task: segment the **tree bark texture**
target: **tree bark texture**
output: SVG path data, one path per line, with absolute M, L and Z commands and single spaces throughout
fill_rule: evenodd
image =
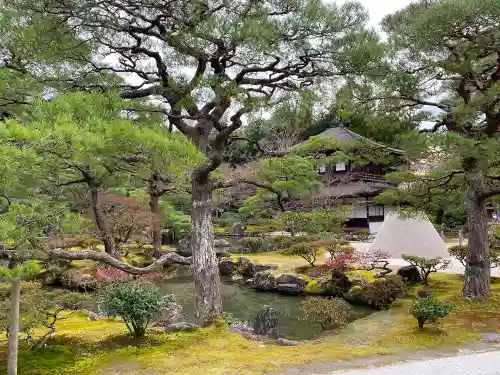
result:
M 20 309 L 20 293 L 21 279 L 18 277 L 13 280 L 11 289 L 9 322 L 8 333 L 8 348 L 7 371 L 7 375 L 17 375 L 18 348 L 19 342 L 19 331 Z
M 425 319 L 426 318 L 421 318 L 420 316 L 417 320 L 418 322 L 418 326 L 420 330 L 423 330 L 424 329 Z
M 480 192 L 484 187 L 484 177 L 483 172 L 479 169 L 477 160 L 473 159 L 464 160 L 466 188 L 466 199 L 468 203 L 468 247 L 464 280 L 462 292 L 463 297 L 469 298 L 480 297 L 487 297 L 491 296 L 490 283 L 491 270 L 489 254 L 487 219 L 486 200 L 480 197 Z
M 152 244 L 154 256 L 157 258 L 161 255 L 162 233 L 162 227 L 160 219 L 161 215 L 159 204 L 159 199 L 158 195 L 154 194 L 150 194 L 149 204 L 152 215 Z
M 113 257 L 117 257 L 117 251 L 115 241 L 108 229 L 106 223 L 101 207 L 100 203 L 99 190 L 97 186 L 91 184 L 90 188 L 91 196 L 91 206 L 94 219 L 96 225 L 99 231 L 103 241 L 105 252 Z
M 212 222 L 212 203 L 211 199 L 212 191 L 208 177 L 193 177 L 192 190 L 192 225 L 191 236 L 192 258 L 192 268 L 194 277 L 196 296 L 196 304 L 198 317 L 203 325 L 208 325 L 214 323 L 222 314 L 222 303 L 219 286 L 220 282 L 218 266 L 214 245 L 214 234 Z

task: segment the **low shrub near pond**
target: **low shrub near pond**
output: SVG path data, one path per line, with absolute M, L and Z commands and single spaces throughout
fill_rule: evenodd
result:
M 341 327 L 347 324 L 349 315 L 351 312 L 352 308 L 350 304 L 341 298 L 335 298 L 331 299 L 319 297 L 313 297 L 315 298 L 310 298 L 304 301 L 300 306 L 302 313 L 300 317 L 301 320 L 311 320 L 321 325 L 322 329 L 325 330 L 329 328 Z
M 160 291 L 154 284 L 139 282 L 117 282 L 109 285 L 104 289 L 100 297 L 101 308 L 110 316 L 118 316 L 122 318 L 127 328 L 133 336 L 138 338 L 144 336 L 147 327 L 150 320 L 153 315 L 161 311 L 165 306 L 165 301 Z
M 448 315 L 449 313 L 455 306 L 454 304 L 441 301 L 431 297 L 425 298 L 419 298 L 413 302 L 410 308 L 410 312 L 417 320 L 419 329 L 422 330 L 426 322 L 430 322 L 433 323 L 442 318 Z
M 396 275 L 384 277 L 371 283 L 369 283 L 360 290 L 362 294 L 370 303 L 375 309 L 386 309 L 398 298 L 404 297 L 407 289 L 406 285 L 402 278 Z
M 402 278 L 396 275 L 392 275 L 381 279 L 376 280 L 363 286 L 354 286 L 349 292 L 347 296 L 352 303 L 368 305 L 377 310 L 387 310 L 396 299 L 404 297 L 406 293 L 407 287 Z

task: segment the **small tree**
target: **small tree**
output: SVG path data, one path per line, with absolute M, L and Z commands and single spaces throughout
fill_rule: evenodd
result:
M 428 279 L 430 274 L 449 268 L 451 264 L 451 260 L 444 260 L 441 258 L 429 258 L 421 257 L 410 255 L 403 254 L 402 258 L 413 266 L 417 267 L 421 275 L 423 284 L 428 286 Z
M 164 306 L 165 302 L 158 288 L 152 284 L 148 283 L 126 283 L 114 283 L 105 288 L 100 300 L 102 307 L 107 314 L 121 317 L 131 334 L 137 338 L 143 337 L 150 320 L 153 315 L 161 310 Z
M 319 253 L 319 247 L 312 243 L 306 243 L 305 242 L 296 244 L 289 248 L 283 251 L 283 254 L 291 256 L 299 256 L 306 260 L 310 265 L 314 267 L 314 264 Z
M 332 239 L 330 244 L 326 246 L 326 250 L 330 253 L 330 258 L 325 263 L 324 268 L 328 270 L 333 270 L 342 272 L 360 270 L 370 271 L 376 269 L 381 269 L 384 276 L 392 271 L 388 267 L 390 254 L 381 251 L 367 252 L 358 251 L 343 240 Z
M 300 306 L 302 313 L 299 319 L 302 320 L 311 320 L 321 325 L 322 329 L 325 330 L 330 327 L 343 326 L 347 324 L 349 315 L 352 309 L 351 305 L 342 298 L 338 298 L 328 299 L 320 297 L 316 297 L 305 300 Z
M 426 322 L 430 322 L 434 323 L 439 319 L 444 317 L 448 315 L 449 313 L 455 306 L 454 304 L 440 301 L 431 297 L 426 298 L 419 298 L 413 302 L 410 308 L 410 312 L 417 320 L 419 329 L 422 330 Z
M 323 239 L 317 242 L 323 244 L 325 249 L 330 255 L 330 258 L 334 258 L 342 254 L 349 253 L 353 252 L 355 250 L 346 239 Z

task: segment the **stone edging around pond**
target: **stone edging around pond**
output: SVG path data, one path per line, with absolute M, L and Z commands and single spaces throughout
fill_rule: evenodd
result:
M 296 295 L 307 294 L 319 296 L 340 297 L 353 305 L 364 306 L 377 310 L 387 308 L 396 299 L 401 297 L 401 287 L 396 283 L 388 286 L 382 281 L 366 282 L 356 279 L 351 280 L 342 272 L 332 273 L 332 279 L 325 281 L 311 280 L 306 276 L 289 273 L 278 274 L 270 272 L 277 269 L 278 265 L 268 264 L 254 264 L 246 257 L 239 257 L 237 261 L 223 260 L 219 262 L 219 271 L 221 276 L 230 277 L 231 281 L 244 283 L 258 291 L 267 292 L 276 292 L 287 295 Z M 420 283 L 420 275 L 418 269 L 412 265 L 400 268 L 397 273 L 407 285 L 414 285 Z M 376 290 L 364 295 L 363 290 L 378 283 L 377 288 L 390 288 L 390 290 Z
M 231 277 L 232 282 L 243 282 L 248 285 L 252 285 L 255 290 L 267 292 L 277 292 L 288 295 L 298 295 L 304 293 L 308 282 L 305 278 L 299 275 L 295 274 L 284 273 L 277 276 L 268 271 L 276 270 L 279 266 L 271 264 L 254 264 L 246 257 L 239 257 L 237 261 L 225 260 L 220 261 L 219 266 L 219 271 L 221 276 Z

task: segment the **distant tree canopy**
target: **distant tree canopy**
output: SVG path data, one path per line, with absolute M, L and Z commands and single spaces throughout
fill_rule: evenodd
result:
M 76 203 L 83 209 L 88 208 L 88 218 L 92 217 L 95 227 L 94 235 L 102 239 L 107 253 L 115 255 L 119 245 L 135 238 L 144 237 L 141 233 L 151 232 L 155 222 L 160 222 L 160 231 L 163 226 L 160 209 L 153 212 L 148 205 L 147 199 L 151 192 L 149 184 L 151 175 L 161 176 L 161 182 L 167 185 L 165 192 L 182 188 L 186 181 L 185 174 L 200 157 L 193 145 L 177 134 L 169 134 L 166 129 L 147 125 L 139 127 L 120 113 L 123 104 L 119 96 L 76 93 L 58 96 L 47 102 L 42 100 L 32 107 L 30 113 L 23 116 L 23 122 L 8 120 L 0 125 L 0 141 L 9 155 L 4 155 L 8 166 L 16 167 L 16 174 L 3 189 L 3 194 L 17 205 L 32 205 L 33 199 L 39 200 L 42 205 L 71 205 Z M 18 195 L 31 198 L 27 201 L 19 199 Z M 133 198 L 131 193 L 139 191 L 143 192 Z M 55 222 L 47 219 L 46 225 Z M 15 173 L 6 169 L 6 173 Z
M 430 196 L 435 192 L 442 195 L 459 190 L 464 191 L 467 207 L 469 236 L 467 261 L 463 290 L 464 297 L 490 296 L 490 263 L 488 253 L 486 204 L 488 199 L 500 194 L 498 182 L 500 178 L 499 162 L 500 110 L 500 66 L 498 53 L 500 45 L 500 2 L 496 0 L 475 1 L 461 0 L 446 0 L 436 1 L 420 0 L 384 19 L 382 26 L 388 37 L 386 67 L 386 73 L 377 78 L 373 76 L 366 89 L 355 91 L 359 110 L 363 112 L 373 108 L 380 113 L 390 113 L 402 118 L 426 120 L 433 123 L 427 132 L 409 134 L 406 138 L 405 149 L 414 160 L 424 161 L 429 170 L 419 174 L 406 174 L 403 178 L 407 192 L 421 199 L 427 199 L 430 204 L 435 203 Z

